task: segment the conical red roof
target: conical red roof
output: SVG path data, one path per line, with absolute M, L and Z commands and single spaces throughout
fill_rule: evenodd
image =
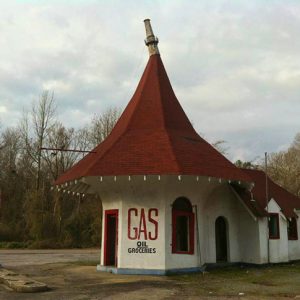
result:
M 159 54 L 150 55 L 148 63 L 137 88 L 132 98 L 109 136 L 92 151 L 96 153 L 90 153 L 64 174 L 57 179 L 57 184 L 87 176 L 130 175 L 164 174 L 175 175 L 192 175 L 209 176 L 234 180 L 251 181 L 245 173 L 236 167 L 197 134 L 183 110 L 174 93 Z

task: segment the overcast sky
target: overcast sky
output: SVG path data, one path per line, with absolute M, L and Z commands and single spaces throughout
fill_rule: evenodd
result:
M 178 99 L 198 132 L 210 142 L 221 139 L 227 141 L 228 157 L 232 160 L 250 160 L 263 156 L 265 151 L 273 152 L 285 149 L 292 141 L 296 133 L 300 131 L 300 0 L 282 0 L 240 0 L 223 1 L 213 0 L 191 1 L 142 1 L 34 0 L 0 1 L 0 121 L 3 127 L 16 126 L 23 110 L 29 109 L 32 102 L 46 89 L 53 90 L 57 101 L 59 118 L 66 126 L 79 127 L 89 123 L 94 113 L 100 113 L 110 106 L 125 107 L 133 94 L 148 59 L 147 49 L 144 44 L 145 37 L 143 19 L 150 18 L 154 32 L 160 39 L 159 47 L 164 64 Z

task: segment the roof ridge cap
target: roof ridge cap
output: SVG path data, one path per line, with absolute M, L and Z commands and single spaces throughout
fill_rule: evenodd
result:
M 137 109 L 141 103 L 141 100 L 145 94 L 145 85 L 146 85 L 148 81 L 147 77 L 148 78 L 151 68 L 152 61 L 157 64 L 157 59 L 154 58 L 157 57 L 160 59 L 160 54 L 154 54 L 150 56 L 149 56 L 146 67 L 141 77 L 133 95 L 130 99 L 128 104 L 130 104 L 132 100 L 133 100 L 136 96 L 138 100 L 135 104 L 135 106 L 127 121 L 126 126 L 124 126 L 122 134 L 126 133 L 128 130 L 132 130 L 130 125 L 131 125 L 133 119 L 136 114 Z M 161 90 L 159 87 L 159 93 L 161 97 Z M 124 111 L 125 112 L 128 107 L 129 106 L 127 106 Z M 160 82 L 158 79 L 159 86 L 160 88 Z M 138 96 L 137 97 L 137 92 L 139 92 Z M 121 119 L 123 113 L 120 118 Z

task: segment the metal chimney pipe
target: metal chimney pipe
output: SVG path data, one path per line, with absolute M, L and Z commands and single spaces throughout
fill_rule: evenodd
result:
M 149 56 L 157 54 L 159 54 L 159 50 L 157 45 L 159 41 L 158 39 L 154 34 L 151 26 L 150 19 L 145 19 L 144 22 L 145 26 L 146 36 L 145 43 L 148 48 L 149 54 Z

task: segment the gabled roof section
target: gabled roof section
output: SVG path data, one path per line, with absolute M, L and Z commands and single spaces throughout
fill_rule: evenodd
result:
M 248 207 L 253 211 L 258 208 L 257 216 L 261 216 L 261 212 L 265 210 L 266 205 L 267 207 L 266 198 L 266 179 L 265 172 L 260 170 L 246 169 L 242 169 L 246 174 L 252 178 L 255 184 L 251 192 L 253 197 L 255 201 L 251 201 L 251 193 L 235 186 L 235 189 Z M 283 188 L 274 182 L 268 177 L 268 189 L 269 201 L 273 198 L 282 210 L 283 214 L 288 218 L 297 217 L 293 209 L 300 209 L 300 199 Z
M 234 183 L 231 184 L 231 185 L 240 198 L 252 213 L 254 216 L 259 217 L 264 217 L 268 216 L 267 211 L 265 210 L 263 205 L 261 205 L 261 203 L 255 200 L 254 199 L 253 192 L 251 195 L 251 192 L 243 187 Z

